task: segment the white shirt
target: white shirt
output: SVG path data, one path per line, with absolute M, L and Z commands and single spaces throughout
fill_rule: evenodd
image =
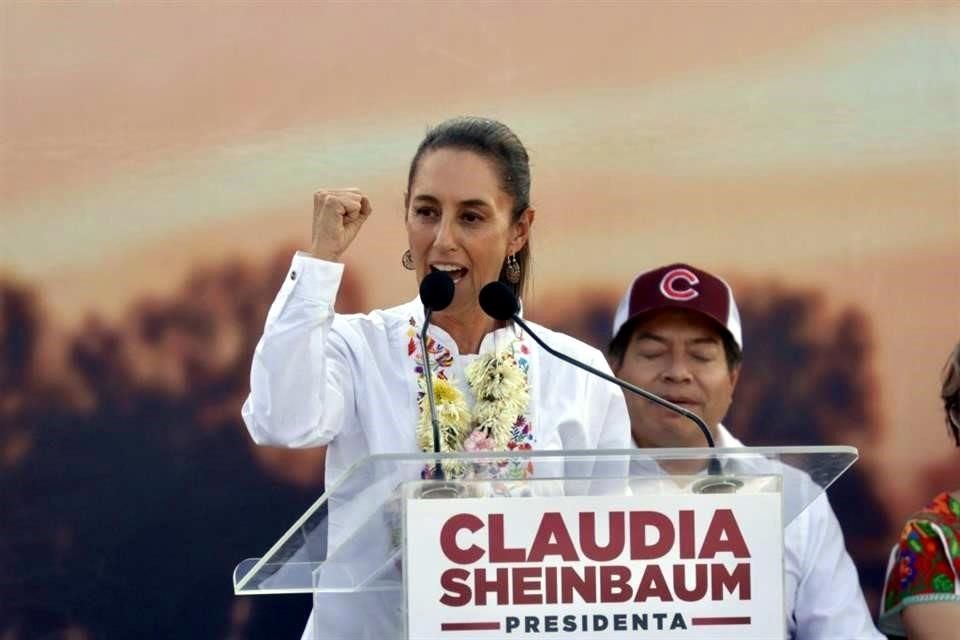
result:
M 332 311 L 344 265 L 323 261 L 298 253 L 268 314 L 263 335 L 256 348 L 251 371 L 251 392 L 242 409 L 243 419 L 255 443 L 304 448 L 328 444 L 325 473 L 328 487 L 352 464 L 371 454 L 418 452 L 415 430 L 419 417 L 417 359 L 419 343 L 410 333 L 419 333 L 424 317 L 420 300 L 368 314 L 338 315 Z M 545 353 L 517 327 L 510 325 L 487 334 L 480 345 L 480 354 L 516 347 L 518 338 L 525 347 L 530 400 L 525 416 L 532 427 L 529 445 L 534 450 L 585 449 L 628 449 L 632 445 L 625 401 L 619 388 Z M 446 376 L 473 403 L 464 371 L 472 356 L 459 354 L 455 342 L 439 327 L 431 326 L 427 333 L 435 341 Z M 554 348 L 605 372 L 611 371 L 601 352 L 571 337 L 530 323 L 539 337 Z M 332 551 L 348 532 L 334 519 L 335 507 L 331 505 L 328 534 Z M 312 637 L 310 622 L 303 638 Z
M 788 636 L 791 640 L 886 640 L 876 628 L 861 589 L 857 570 L 845 548 L 843 534 L 826 494 L 822 493 L 784 529 L 784 598 Z M 720 424 L 717 447 L 729 448 L 745 446 Z M 784 478 L 789 482 L 797 482 L 800 478 Z

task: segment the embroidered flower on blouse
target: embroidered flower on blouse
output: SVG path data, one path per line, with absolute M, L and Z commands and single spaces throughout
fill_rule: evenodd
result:
M 909 598 L 929 599 L 956 593 L 955 569 L 960 569 L 960 546 L 956 538 L 960 530 L 960 502 L 945 492 L 936 497 L 932 503 L 912 516 L 903 527 L 898 545 L 896 560 L 886 578 L 884 605 L 880 621 L 891 615 L 898 615 L 899 607 Z

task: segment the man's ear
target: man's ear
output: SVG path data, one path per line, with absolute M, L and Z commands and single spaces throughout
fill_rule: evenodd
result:
M 517 221 L 513 223 L 511 240 L 508 245 L 508 254 L 514 254 L 521 250 L 529 241 L 530 233 L 536 214 L 536 210 L 531 206 L 526 209 L 520 216 Z
M 730 372 L 731 384 L 731 397 L 735 390 L 739 377 L 741 370 L 742 365 L 738 363 L 733 368 Z
M 619 370 L 622 363 L 622 358 L 615 357 L 613 354 L 607 353 L 606 358 L 608 364 L 615 376 L 619 377 Z

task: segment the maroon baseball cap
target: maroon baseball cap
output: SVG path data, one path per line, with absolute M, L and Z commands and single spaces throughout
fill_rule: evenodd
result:
M 663 309 L 681 309 L 699 313 L 713 320 L 728 332 L 741 350 L 743 346 L 740 316 L 730 287 L 725 281 L 707 272 L 683 263 L 676 263 L 642 273 L 636 277 L 618 306 L 614 319 L 612 335 L 614 339 L 625 324 L 643 315 Z

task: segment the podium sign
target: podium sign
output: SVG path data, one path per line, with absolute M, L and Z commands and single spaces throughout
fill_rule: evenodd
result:
M 681 493 L 665 495 L 426 499 L 409 498 L 405 502 L 405 573 L 407 636 L 410 640 L 517 638 L 542 637 L 547 634 L 569 638 L 615 638 L 698 639 L 775 639 L 784 637 L 782 510 L 780 493 L 727 494 L 705 495 Z
M 853 447 L 779 447 L 767 448 L 498 452 L 492 461 L 488 452 L 445 454 L 379 454 L 356 461 L 262 556 L 240 561 L 233 574 L 235 594 L 311 593 L 315 619 L 310 640 L 456 639 L 525 637 L 711 639 L 784 638 L 786 627 L 783 587 L 783 530 L 856 461 L 857 451 Z M 534 477 L 504 482 L 475 472 L 503 462 L 537 469 Z M 423 480 L 422 470 L 444 463 L 475 470 L 469 478 L 447 481 Z M 683 475 L 668 470 L 704 469 L 714 458 L 722 463 L 723 477 L 702 473 Z

